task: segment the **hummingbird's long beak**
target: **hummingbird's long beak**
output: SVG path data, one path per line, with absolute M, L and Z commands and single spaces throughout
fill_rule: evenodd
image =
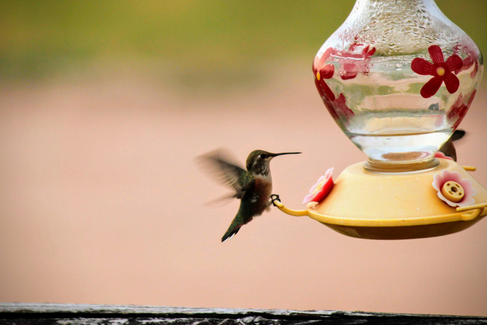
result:
M 286 152 L 284 153 L 273 153 L 269 155 L 272 157 L 274 157 L 282 155 L 297 154 L 301 154 L 301 152 Z

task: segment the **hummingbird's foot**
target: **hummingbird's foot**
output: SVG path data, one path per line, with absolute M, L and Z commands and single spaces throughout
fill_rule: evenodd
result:
M 279 195 L 275 194 L 273 194 L 269 197 L 271 198 L 271 203 L 275 206 L 277 207 L 277 204 L 276 206 L 275 201 L 281 202 Z

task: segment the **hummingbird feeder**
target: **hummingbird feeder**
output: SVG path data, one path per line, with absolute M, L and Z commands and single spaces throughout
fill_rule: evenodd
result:
M 473 167 L 463 167 L 437 152 L 458 127 L 468 110 L 476 94 L 483 73 L 483 58 L 476 44 L 441 12 L 433 0 L 357 0 L 352 11 L 344 23 L 323 45 L 314 59 L 313 70 L 316 87 L 330 115 L 351 141 L 368 156 L 369 160 L 347 167 L 334 182 L 329 170 L 317 183 L 306 198 L 307 208 L 301 211 L 291 210 L 274 198 L 273 203 L 285 213 L 297 216 L 308 216 L 340 233 L 357 238 L 380 239 L 402 239 L 432 237 L 458 232 L 471 226 L 487 215 L 487 190 L 469 174 Z

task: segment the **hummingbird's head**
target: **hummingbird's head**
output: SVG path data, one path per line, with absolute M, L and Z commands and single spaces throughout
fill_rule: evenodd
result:
M 253 150 L 249 155 L 246 161 L 246 167 L 248 171 L 255 174 L 264 175 L 268 175 L 270 170 L 269 168 L 269 164 L 272 159 L 277 156 L 291 154 L 299 154 L 302 152 L 271 153 L 261 150 Z

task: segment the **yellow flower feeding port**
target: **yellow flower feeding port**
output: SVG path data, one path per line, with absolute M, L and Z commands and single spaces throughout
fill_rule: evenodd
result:
M 477 46 L 461 29 L 448 20 L 432 0 L 358 0 L 346 21 L 321 47 L 313 61 L 313 71 L 316 88 L 326 108 L 336 123 L 352 142 L 368 156 L 368 160 L 345 168 L 333 184 L 329 171 L 316 184 L 305 199 L 308 204 L 305 210 L 292 210 L 286 207 L 275 196 L 271 201 L 282 211 L 293 216 L 308 216 L 342 234 L 358 238 L 377 239 L 402 239 L 432 237 L 454 233 L 468 228 L 487 215 L 487 190 L 469 174 L 476 168 L 459 166 L 455 161 L 456 157 L 450 138 L 457 129 L 475 97 L 483 72 L 482 56 Z

